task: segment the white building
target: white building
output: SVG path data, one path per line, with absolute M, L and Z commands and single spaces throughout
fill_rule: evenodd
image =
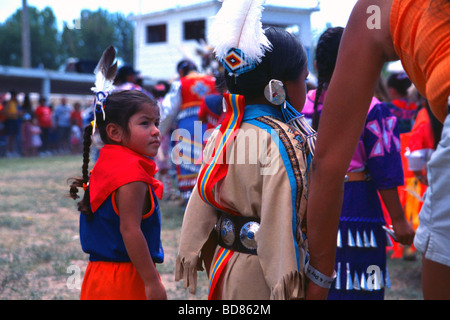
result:
M 136 22 L 135 39 L 135 68 L 141 72 L 144 77 L 149 77 L 155 80 L 169 80 L 176 76 L 176 66 L 179 61 L 186 58 L 192 59 L 201 68 L 201 58 L 195 51 L 203 48 L 211 20 L 221 7 L 221 2 L 213 0 L 200 3 L 137 16 L 131 18 Z M 317 7 L 304 8 L 283 6 L 266 5 L 262 17 L 263 26 L 275 26 L 287 28 L 297 35 L 304 45 L 311 59 L 313 45 L 311 35 L 311 26 L 310 17 L 312 13 L 319 10 Z

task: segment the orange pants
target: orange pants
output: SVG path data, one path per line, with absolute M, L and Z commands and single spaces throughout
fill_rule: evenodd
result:
M 146 300 L 144 283 L 137 271 L 132 263 L 98 262 L 89 262 L 84 278 L 81 290 L 81 300 Z

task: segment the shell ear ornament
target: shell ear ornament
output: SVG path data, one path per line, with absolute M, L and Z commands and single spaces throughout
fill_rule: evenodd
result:
M 282 82 L 279 80 L 272 79 L 266 87 L 264 91 L 265 98 L 271 103 L 275 105 L 280 105 L 284 104 L 286 109 L 286 91 Z

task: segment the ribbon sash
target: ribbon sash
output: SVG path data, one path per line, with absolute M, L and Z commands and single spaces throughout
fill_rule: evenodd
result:
M 219 135 L 215 142 L 213 153 L 199 173 L 198 184 L 199 195 L 203 201 L 219 210 L 235 215 L 239 214 L 224 207 L 215 200 L 213 193 L 214 186 L 225 177 L 228 171 L 228 166 L 226 156 L 226 152 L 228 148 L 234 140 L 241 123 L 244 113 L 245 105 L 245 101 L 244 97 L 239 95 L 225 94 L 224 97 L 227 107 L 227 112 L 219 130 Z M 213 266 L 210 278 L 209 294 L 208 299 L 215 300 L 217 295 L 215 288 L 226 265 L 235 252 L 224 248 L 220 248 Z
M 213 265 L 213 266 L 210 279 L 209 290 L 208 300 L 214 300 L 217 298 L 217 294 L 215 290 L 215 288 L 219 280 L 221 274 L 226 265 L 233 255 L 234 253 L 235 252 L 221 247 L 218 252 L 217 257 Z
M 231 94 L 225 94 L 224 96 L 227 106 L 227 112 L 225 118 L 222 123 L 219 130 L 219 135 L 215 142 L 215 147 L 210 159 L 207 160 L 199 175 L 198 191 L 203 201 L 212 206 L 220 210 L 234 215 L 238 215 L 238 213 L 233 212 L 220 204 L 214 199 L 213 190 L 214 186 L 225 177 L 228 171 L 228 166 L 226 156 L 227 150 L 231 143 L 233 142 L 241 123 L 244 113 L 245 103 L 245 99 L 243 96 Z

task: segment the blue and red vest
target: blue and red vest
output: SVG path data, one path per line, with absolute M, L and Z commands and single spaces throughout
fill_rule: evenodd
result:
M 80 238 L 83 251 L 90 255 L 90 261 L 123 262 L 130 262 L 120 230 L 120 216 L 115 204 L 115 191 L 123 185 L 133 182 L 140 181 L 148 183 L 151 201 L 151 210 L 142 217 L 141 229 L 147 242 L 154 263 L 163 263 L 164 255 L 160 238 L 161 230 L 161 215 L 158 200 L 162 198 L 163 186 L 161 182 L 153 178 L 158 169 L 153 160 L 124 147 L 116 145 L 106 145 L 101 149 L 99 158 L 96 163 L 90 177 L 89 189 L 93 218 L 81 213 L 80 220 Z

